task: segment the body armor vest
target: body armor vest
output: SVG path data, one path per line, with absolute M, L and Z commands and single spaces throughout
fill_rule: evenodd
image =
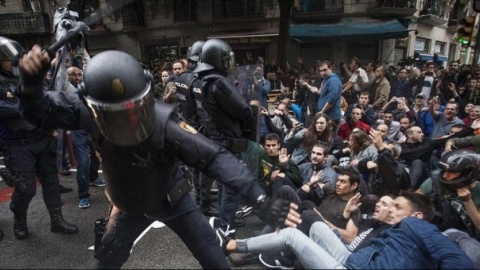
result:
M 217 88 L 217 81 L 225 78 L 216 74 L 212 74 L 204 77 L 202 79 L 198 80 L 193 90 L 193 94 L 197 107 L 198 114 L 201 119 L 205 129 L 205 135 L 211 139 L 222 138 L 241 138 L 241 125 L 239 121 L 233 118 L 224 111 L 215 99 L 216 92 L 221 90 Z M 231 91 L 237 91 L 234 87 Z M 221 104 L 224 106 L 228 106 L 228 104 Z

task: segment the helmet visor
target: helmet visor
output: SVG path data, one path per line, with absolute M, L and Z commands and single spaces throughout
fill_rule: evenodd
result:
M 154 99 L 150 92 L 151 85 L 149 82 L 143 92 L 130 100 L 113 103 L 107 103 L 93 99 L 87 96 L 85 99 L 92 115 L 103 136 L 113 144 L 121 146 L 132 146 L 141 142 L 147 139 L 155 128 L 155 120 Z
M 23 48 L 21 47 L 19 43 L 6 39 L 0 39 L 0 60 L 5 61 L 13 61 L 16 56 L 21 54 L 23 52 Z

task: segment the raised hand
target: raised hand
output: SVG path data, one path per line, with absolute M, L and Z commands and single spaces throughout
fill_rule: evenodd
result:
M 279 164 L 285 165 L 289 160 L 290 156 L 291 155 L 287 155 L 287 149 L 285 148 L 281 148 L 279 152 Z

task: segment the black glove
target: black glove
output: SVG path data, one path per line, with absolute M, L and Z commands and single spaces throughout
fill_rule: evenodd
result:
M 273 200 L 267 197 L 263 202 L 259 202 L 256 206 L 254 210 L 261 220 L 274 227 L 278 227 L 282 228 L 286 226 L 284 224 L 290 209 L 290 201 L 279 199 Z

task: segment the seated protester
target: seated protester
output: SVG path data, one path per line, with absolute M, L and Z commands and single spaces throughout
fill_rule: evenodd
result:
M 368 195 L 363 197 L 358 193 L 350 198 L 342 214 L 344 219 L 348 220 L 345 230 L 339 231 L 337 227 L 327 221 L 323 220 L 318 215 L 311 222 L 320 222 L 326 224 L 325 229 L 329 228 L 340 235 L 340 239 L 348 250 L 352 252 L 358 250 L 371 244 L 370 240 L 378 235 L 383 231 L 392 227 L 387 222 L 390 207 L 393 205 L 393 198 L 389 196 L 384 196 L 380 199 L 375 195 Z M 281 261 L 281 266 L 292 265 L 296 256 L 288 250 L 276 254 L 265 252 L 260 255 L 260 260 L 265 266 L 270 267 L 276 265 L 275 260 Z M 350 217 L 352 213 L 361 213 L 361 215 L 358 228 Z
M 408 190 L 410 187 L 410 177 L 406 165 L 402 162 L 398 160 L 401 152 L 401 148 L 397 143 L 391 142 L 383 142 L 380 132 L 375 130 L 373 130 L 369 133 L 374 145 L 377 148 L 378 154 L 376 162 L 373 161 L 361 162 L 358 169 L 363 170 L 367 169 L 373 171 L 369 175 L 369 181 L 368 179 L 370 193 L 380 196 L 391 194 L 398 196 L 402 190 Z
M 398 134 L 400 130 L 400 124 L 399 122 L 394 120 L 393 117 L 393 112 L 388 110 L 384 110 L 382 120 L 383 120 L 383 124 L 387 125 L 389 128 L 389 132 L 387 136 L 388 140 L 394 140 L 394 139 Z
M 273 117 L 271 117 L 271 121 L 273 125 L 277 128 L 281 129 L 285 132 L 289 131 L 293 126 L 292 121 L 289 114 L 287 106 L 285 103 L 280 103 L 277 108 L 273 110 Z
M 383 124 L 379 124 L 376 129 L 380 134 L 383 141 L 390 141 L 392 140 L 388 140 L 388 133 L 389 129 L 387 125 Z
M 474 267 L 473 262 L 451 241 L 447 238 L 433 225 L 428 222 L 432 215 L 428 198 L 419 194 L 405 192 L 395 199 L 389 213 L 388 223 L 393 226 L 370 240 L 368 245 L 352 252 L 347 249 L 344 244 L 333 231 L 329 230 L 327 225 L 322 222 L 315 222 L 307 235 L 294 228 L 287 228 L 274 233 L 241 240 L 226 239 L 222 237 L 217 238 L 226 255 L 230 251 L 259 253 L 266 252 L 277 252 L 287 249 L 294 254 L 306 269 L 419 269 L 433 268 L 440 269 L 470 269 Z M 295 224 L 300 222 L 292 209 L 286 224 Z M 272 262 L 263 260 L 263 256 L 259 258 L 270 265 L 278 267 L 282 260 L 276 257 Z M 290 269 L 294 266 L 290 264 Z
M 480 180 L 480 155 L 470 150 L 463 150 L 461 149 L 452 151 L 443 156 L 440 160 L 441 173 L 432 175 L 433 176 L 425 181 L 417 192 L 422 194 L 431 195 L 436 207 L 438 214 L 433 222 L 442 230 L 453 228 L 466 232 L 470 235 L 479 239 L 480 235 L 480 185 L 478 180 Z M 477 248 L 471 247 L 467 250 L 463 250 L 467 255 L 478 263 L 475 267 L 480 267 L 480 244 Z M 441 202 L 449 202 L 446 204 Z
M 480 123 L 480 119 L 477 119 L 472 123 L 471 128 L 475 130 L 474 131 L 475 136 L 471 136 L 458 138 L 453 138 L 448 140 L 445 145 L 445 152 L 449 152 L 453 150 L 453 148 L 459 149 L 472 148 L 476 153 L 480 153 L 480 135 Z
M 468 127 L 471 123 L 471 120 L 469 119 L 469 115 L 474 104 L 470 102 L 466 102 L 463 108 L 463 112 L 462 110 L 459 110 L 458 116 Z
M 332 122 L 326 114 L 320 113 L 315 115 L 310 125 L 306 128 L 299 129 L 300 126 L 295 127 L 286 135 L 285 140 L 288 149 L 293 149 L 290 159 L 298 165 L 308 161 L 308 158 L 313 145 L 319 141 L 329 147 L 329 155 L 327 159 L 327 164 L 331 165 L 334 164 L 338 164 L 338 159 L 341 154 L 340 150 L 344 148 L 343 140 L 336 135 L 332 130 Z
M 446 105 L 443 113 L 435 110 L 435 105 L 439 102 L 439 98 L 434 98 L 429 106 L 429 110 L 435 122 L 434 127 L 432 134 L 432 138 L 438 138 L 449 134 L 452 126 L 458 124 L 464 124 L 462 120 L 457 117 L 457 112 L 458 114 L 459 107 L 458 103 L 449 101 Z
M 400 144 L 402 150 L 400 156 L 400 158 L 404 160 L 408 167 L 411 183 L 411 188 L 416 189 L 427 179 L 430 173 L 429 165 L 433 150 L 441 148 L 449 138 L 463 137 L 472 133 L 472 129 L 468 127 L 456 134 L 442 138 L 433 139 L 424 137 L 422 130 L 417 125 L 407 129 L 405 134 L 407 138 L 405 142 Z
M 274 133 L 270 133 L 265 136 L 265 141 L 263 145 L 263 149 L 259 149 L 260 175 L 259 179 L 264 187 L 267 194 L 271 195 L 283 185 L 288 185 L 295 189 L 300 187 L 303 183 L 298 166 L 290 160 L 285 148 L 280 148 L 280 137 Z
M 377 157 L 377 150 L 372 143 L 371 139 L 368 134 L 361 130 L 354 130 L 351 134 L 348 143 L 348 147 L 344 148 L 342 152 L 345 156 L 340 159 L 340 168 L 352 168 L 359 173 L 358 165 L 361 161 L 366 162 L 371 161 L 375 161 Z M 365 181 L 369 180 L 368 179 L 368 175 L 363 174 L 361 178 Z
M 406 117 L 407 117 L 413 121 L 415 118 L 415 113 L 408 107 L 406 99 L 403 97 L 394 97 L 384 105 L 383 110 L 386 111 L 391 111 L 393 115 L 393 121 L 400 121 L 401 118 Z
M 358 128 L 365 131 L 365 132 L 369 132 L 371 128 L 368 124 L 363 123 L 361 120 L 362 113 L 362 109 L 357 107 L 356 107 L 351 110 L 351 114 L 346 116 L 346 122 L 340 125 L 338 129 L 337 134 L 344 142 L 348 141 L 351 133 L 354 128 Z
M 352 110 L 354 107 L 361 108 L 362 112 L 361 119 L 362 122 L 370 126 L 374 125 L 375 123 L 375 118 L 376 114 L 374 110 L 369 103 L 369 95 L 368 91 L 361 91 L 359 94 L 358 102 L 351 104 L 349 104 L 346 110 L 344 115 L 350 115 Z
M 328 147 L 320 143 L 316 143 L 312 148 L 310 155 L 310 162 L 303 163 L 298 166 L 304 183 L 307 183 L 311 179 L 312 175 L 321 172 L 321 176 L 319 182 L 329 185 L 331 188 L 335 188 L 336 182 L 338 176 L 334 169 L 326 163 L 326 158 L 328 154 Z
M 280 138 L 280 145 L 283 149 L 284 145 L 284 140 L 286 135 L 284 129 L 285 127 L 289 130 L 293 128 L 293 124 L 289 117 L 279 110 L 275 110 L 278 115 L 281 115 L 281 121 L 285 121 L 284 128 L 279 128 L 277 127 L 273 124 L 273 120 L 268 112 L 265 108 L 261 108 L 261 115 L 265 121 L 265 125 L 268 132 L 277 134 Z M 282 108 L 281 104 L 279 107 Z M 264 140 L 266 138 L 263 138 L 263 142 Z
M 472 105 L 467 117 L 466 117 L 462 120 L 466 126 L 471 126 L 474 120 L 475 121 L 476 119 L 480 119 L 480 105 Z
M 405 131 L 412 126 L 412 123 L 409 117 L 403 117 L 399 120 L 400 124 L 400 130 L 396 137 L 392 140 L 400 143 L 402 143 L 406 141 Z
M 321 173 L 314 174 L 308 182 L 301 187 L 297 192 L 300 201 L 311 200 L 315 205 L 312 210 L 313 205 L 306 203 L 302 204 L 305 211 L 302 214 L 302 219 L 305 221 L 297 227 L 307 235 L 313 221 L 324 221 L 328 222 L 337 228 L 340 233 L 345 230 L 349 219 L 343 218 L 343 213 L 347 204 L 351 198 L 355 196 L 358 192 L 361 180 L 358 174 L 353 169 L 339 169 L 338 176 L 335 189 L 325 184 L 318 182 L 321 177 Z M 352 212 L 350 217 L 357 228 L 360 220 L 360 212 Z M 296 203 L 295 199 L 290 201 Z

